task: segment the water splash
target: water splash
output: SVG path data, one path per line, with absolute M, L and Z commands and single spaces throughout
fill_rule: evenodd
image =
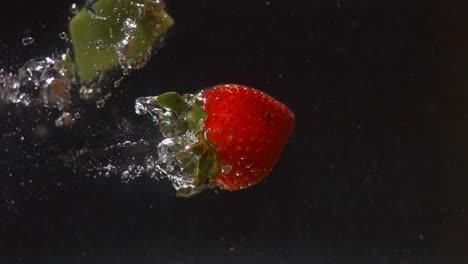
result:
M 159 130 L 163 137 L 157 146 L 157 154 L 158 158 L 154 163 L 154 168 L 156 172 L 163 175 L 171 181 L 176 190 L 195 188 L 197 185 L 196 179 L 192 176 L 200 160 L 201 156 L 194 153 L 192 148 L 199 143 L 198 131 L 193 131 L 186 128 L 187 123 L 186 118 L 183 114 L 174 112 L 159 106 L 156 102 L 157 97 L 153 96 L 151 97 L 141 97 L 136 100 L 135 107 L 135 112 L 139 115 L 149 114 L 155 125 L 159 126 Z M 195 100 L 188 98 L 184 98 L 185 102 L 190 105 L 194 104 Z
M 0 103 L 10 103 L 30 107 L 43 107 L 57 109 L 64 112 L 55 121 L 57 126 L 67 126 L 75 124 L 76 118 L 74 118 L 82 101 L 94 101 L 97 108 L 104 108 L 107 102 L 113 94 L 109 92 L 102 97 L 102 93 L 120 85 L 131 69 L 138 69 L 144 66 L 151 57 L 151 51 L 148 52 L 141 61 L 127 62 L 123 63 L 126 60 L 124 51 L 129 43 L 132 31 L 125 35 L 124 39 L 116 48 L 119 52 L 119 57 L 121 61 L 121 68 L 125 70 L 119 74 L 116 72 L 109 74 L 100 73 L 97 79 L 92 82 L 87 84 L 83 84 L 78 81 L 76 77 L 76 67 L 72 61 L 72 55 L 70 49 L 63 53 L 59 53 L 48 56 L 35 58 L 28 61 L 15 72 L 0 69 Z M 68 36 L 64 31 L 58 36 L 70 45 Z M 136 26 L 127 20 L 126 27 L 130 30 Z M 99 41 L 88 45 L 94 45 L 98 48 L 100 44 Z M 99 72 L 100 68 L 95 70 Z
M 117 178 L 124 183 L 129 183 L 144 177 L 156 180 L 162 180 L 165 176 L 157 170 L 158 164 L 155 157 L 157 157 L 157 143 L 159 140 L 159 135 L 147 127 L 138 127 L 131 123 L 127 119 L 122 119 L 116 128 L 111 129 L 114 133 L 108 136 L 108 142 L 104 142 L 90 145 L 86 147 L 74 149 L 68 151 L 60 155 L 60 159 L 64 162 L 65 166 L 78 173 L 94 178 Z M 126 138 L 120 141 L 119 138 Z
M 33 59 L 27 62 L 19 69 L 17 73 L 5 72 L 2 68 L 0 71 L 0 101 L 4 101 L 17 104 L 21 104 L 26 106 L 35 105 L 41 105 L 47 107 L 56 108 L 61 110 L 67 108 L 71 102 L 71 88 L 72 74 L 66 63 L 67 54 L 62 54 L 59 58 L 49 57 L 45 57 Z
M 149 61 L 152 55 L 152 47 L 131 59 L 128 55 L 128 52 L 135 43 L 135 32 L 137 29 L 137 22 L 131 18 L 127 18 L 123 24 L 122 32 L 124 33 L 124 37 L 114 47 L 117 53 L 120 67 L 124 72 L 124 74 L 127 74 L 129 70 L 135 70 L 143 68 Z M 140 11 L 144 7 L 138 7 Z

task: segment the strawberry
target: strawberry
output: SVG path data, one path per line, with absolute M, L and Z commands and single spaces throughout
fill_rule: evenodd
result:
M 171 179 L 177 191 L 177 196 L 189 197 L 199 193 L 208 187 L 216 186 L 222 189 L 232 191 L 247 188 L 259 182 L 270 173 L 278 160 L 285 146 L 292 131 L 295 119 L 293 113 L 287 106 L 261 91 L 241 85 L 227 84 L 219 85 L 195 95 L 189 94 L 182 95 L 172 92 L 166 93 L 156 97 L 137 98 L 136 110 L 138 114 L 150 113 L 159 124 L 161 132 L 165 138 L 158 146 L 159 159 L 156 166 Z
M 266 94 L 258 90 L 239 85 L 219 85 L 202 93 L 201 97 L 205 100 L 204 109 L 208 115 L 203 130 L 207 141 L 214 147 L 221 165 L 224 169 L 220 170 L 215 180 L 216 186 L 226 190 L 237 190 L 249 187 L 261 181 L 272 170 L 285 146 L 291 133 L 294 123 L 294 114 L 288 107 Z

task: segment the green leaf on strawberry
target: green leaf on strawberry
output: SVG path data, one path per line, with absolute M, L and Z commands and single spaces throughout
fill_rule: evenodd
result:
M 181 95 L 175 92 L 170 92 L 157 96 L 156 101 L 157 104 L 166 109 L 177 113 L 185 113 L 191 110 L 191 106 L 187 103 Z
M 189 112 L 187 120 L 189 125 L 189 128 L 193 131 L 200 131 L 203 127 L 204 126 L 204 122 L 208 116 L 206 112 L 204 110 L 200 105 L 200 100 L 196 99 L 191 112 Z

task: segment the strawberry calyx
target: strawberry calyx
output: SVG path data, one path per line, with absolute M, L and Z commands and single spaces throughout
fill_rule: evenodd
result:
M 206 120 L 208 116 L 203 107 L 203 98 L 198 94 L 181 94 L 174 92 L 169 92 L 153 97 L 143 97 L 137 99 L 136 108 L 138 114 L 144 114 L 149 113 L 158 124 L 161 132 L 164 138 L 158 145 L 158 164 L 157 168 L 167 176 L 172 182 L 177 192 L 177 197 L 190 197 L 198 194 L 208 188 L 213 187 L 220 168 L 217 152 L 212 146 L 205 136 L 203 129 Z

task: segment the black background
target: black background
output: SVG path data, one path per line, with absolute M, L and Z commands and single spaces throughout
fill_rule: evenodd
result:
M 99 110 L 92 106 L 83 106 L 82 120 L 73 128 L 53 128 L 54 115 L 43 110 L 0 104 L 2 138 L 0 151 L 0 263 L 399 263 L 466 263 L 468 244 L 468 182 L 466 178 L 468 170 L 468 8 L 454 1 L 413 1 L 359 0 L 327 1 L 323 0 L 297 1 L 275 0 L 265 1 L 167 0 L 168 10 L 177 22 L 164 44 L 145 68 L 129 76 L 105 109 Z M 118 180 L 73 173 L 58 157 L 67 150 L 120 139 L 113 128 L 123 117 L 135 123 L 141 122 L 133 113 L 134 99 L 139 96 L 156 95 L 169 90 L 192 92 L 219 83 L 241 83 L 263 90 L 287 104 L 295 111 L 297 120 L 295 131 L 280 161 L 270 176 L 261 184 L 241 192 L 209 192 L 192 199 L 178 199 L 168 182 L 143 179 L 126 184 Z M 63 49 L 64 45 L 58 34 L 65 30 L 72 0 L 3 2 L 0 26 L 1 68 L 18 67 L 28 59 Z M 35 138 L 30 131 L 40 123 L 50 129 L 46 138 Z M 22 46 L 21 38 L 32 35 L 36 42 L 30 46 Z

